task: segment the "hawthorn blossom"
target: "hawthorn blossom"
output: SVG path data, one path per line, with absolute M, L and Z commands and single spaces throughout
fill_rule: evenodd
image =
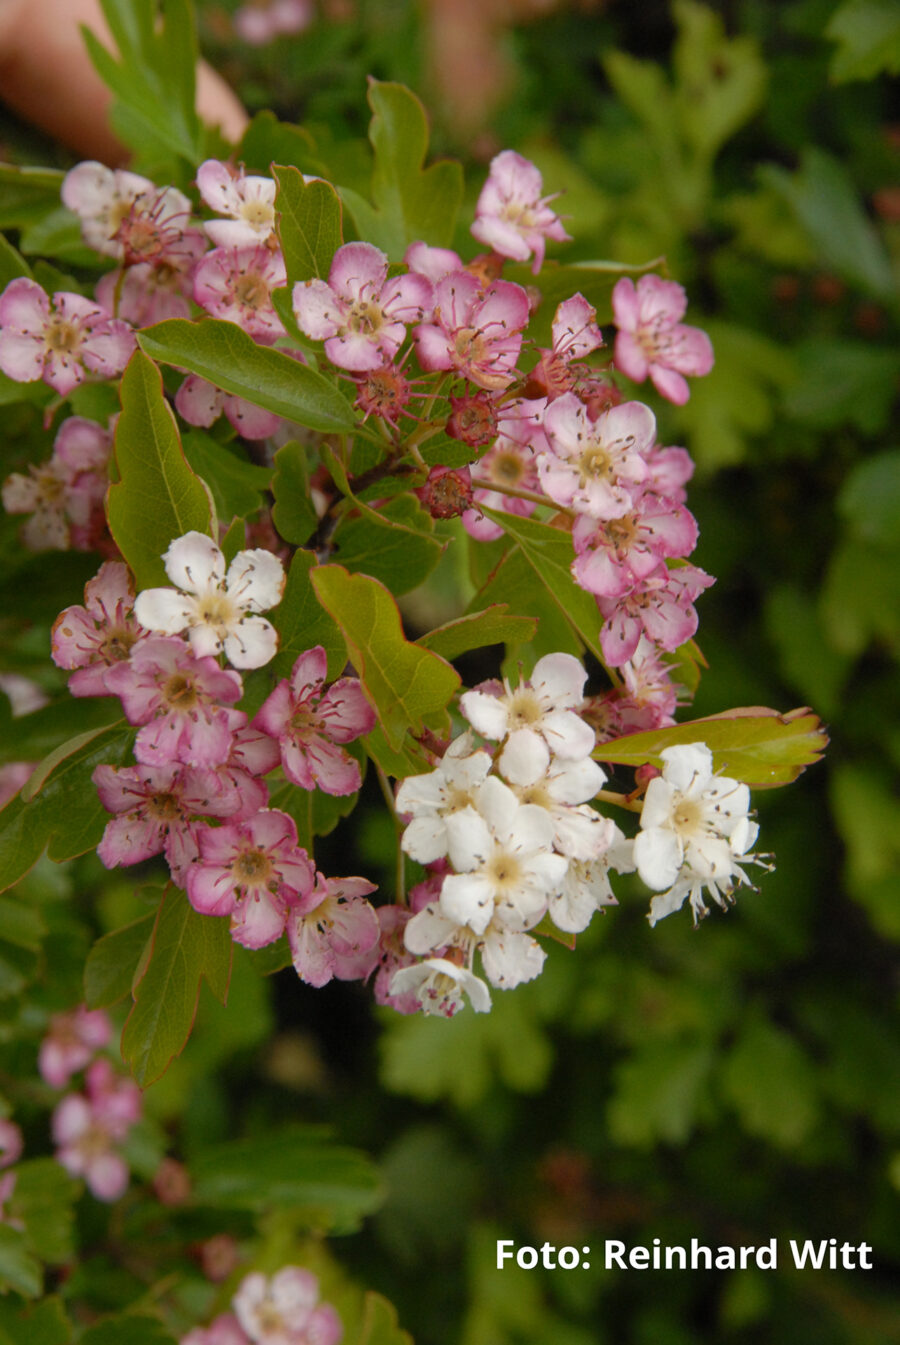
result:
M 463 1007 L 467 995 L 475 1013 L 490 1012 L 491 1002 L 489 992 L 484 982 L 467 969 L 447 959 L 432 957 L 396 971 L 390 983 L 390 995 L 399 999 L 414 994 L 424 1014 L 451 1018 Z
M 539 806 L 548 813 L 554 825 L 553 844 L 556 851 L 568 857 L 585 861 L 598 858 L 612 842 L 614 824 L 588 805 L 606 780 L 605 772 L 591 757 L 575 761 L 552 759 L 544 774 L 526 785 L 514 786 L 514 792 L 521 803 Z M 517 770 L 516 745 L 511 745 L 506 754 L 508 770 L 512 763 L 512 774 L 530 774 L 529 770 Z
M 631 489 L 647 477 L 647 466 L 642 454 L 654 444 L 656 430 L 655 418 L 649 408 L 638 402 L 629 402 L 612 408 L 592 422 L 586 407 L 574 393 L 567 393 L 550 403 L 544 415 L 544 427 L 549 443 L 549 451 L 538 453 L 537 465 L 542 485 L 548 496 L 557 503 L 603 520 L 620 518 L 632 509 Z
M 693 476 L 694 464 L 686 449 L 675 446 L 666 447 L 656 445 L 643 455 L 648 468 L 648 474 L 643 487 L 664 498 L 683 505 L 688 497 L 684 488 L 685 484 Z
M 0 1170 L 14 1165 L 19 1160 L 24 1150 L 24 1140 L 20 1127 L 15 1123 L 7 1118 L 0 1118 Z
M 119 697 L 129 723 L 142 726 L 135 741 L 134 753 L 139 763 L 165 765 L 176 762 L 207 769 L 222 764 L 229 755 L 234 727 L 247 721 L 242 712 L 237 720 L 223 708 L 240 700 L 244 688 L 238 672 L 222 669 L 213 657 L 196 658 L 188 644 L 176 637 L 155 637 L 145 640 L 133 650 L 129 660 L 110 669 L 105 678 L 106 689 Z
M 338 1345 L 343 1335 L 343 1325 L 332 1304 L 320 1301 L 319 1280 L 311 1271 L 288 1265 L 269 1278 L 260 1272 L 252 1272 L 244 1277 L 232 1300 L 232 1306 L 239 1323 L 254 1345 Z
M 483 935 L 495 917 L 507 930 L 522 932 L 537 924 L 546 910 L 549 897 L 562 880 L 568 863 L 565 857 L 552 853 L 554 825 L 547 811 L 536 805 L 520 804 L 512 790 L 492 775 L 478 789 L 476 799 L 477 809 L 470 806 L 452 814 L 447 820 L 449 858 L 455 871 L 445 876 L 439 901 L 442 913 L 461 925 L 467 925 L 474 934 Z
M 275 200 L 277 188 L 275 181 L 267 177 L 246 174 L 243 170 L 222 161 L 211 159 L 201 164 L 197 173 L 197 185 L 204 202 L 212 209 L 228 219 L 207 221 L 204 225 L 205 231 L 218 248 L 233 248 L 264 243 L 272 234 L 275 224 Z
M 48 1033 L 42 1040 L 38 1056 L 38 1069 L 45 1082 L 54 1088 L 64 1088 L 73 1074 L 87 1066 L 98 1050 L 102 1050 L 111 1040 L 112 1026 L 108 1017 L 102 1010 L 90 1010 L 80 1004 L 75 1010 L 52 1015 Z
M 107 868 L 139 863 L 161 853 L 165 855 L 174 880 L 183 886 L 189 867 L 199 854 L 199 833 L 207 817 L 232 817 L 240 810 L 242 801 L 237 789 L 216 773 L 175 764 L 116 768 L 106 763 L 95 767 L 92 778 L 103 806 L 113 816 L 106 826 L 96 853 Z
M 224 413 L 235 431 L 245 439 L 258 440 L 271 437 L 282 423 L 281 417 L 242 398 L 225 392 L 197 375 L 189 375 L 181 385 L 175 396 L 175 406 L 182 418 L 190 425 L 208 428 Z
M 96 161 L 85 161 L 78 164 L 66 174 L 60 191 L 63 203 L 78 216 L 84 241 L 89 247 L 106 256 L 121 257 L 122 251 L 117 235 L 119 228 L 135 201 L 144 196 L 156 193 L 158 189 L 151 180 L 126 170 L 114 170 Z M 183 197 L 185 208 L 189 210 L 189 202 Z
M 530 680 L 522 682 L 514 691 L 509 684 L 487 684 L 464 693 L 460 699 L 460 710 L 476 730 L 490 740 L 506 743 L 499 760 L 499 769 L 512 784 L 530 785 L 546 771 L 552 755 L 568 760 L 579 760 L 589 756 L 595 744 L 594 731 L 577 712 L 582 703 L 587 673 L 578 660 L 568 653 L 545 655 L 536 664 Z
M 277 649 L 277 632 L 267 620 L 257 614 L 278 604 L 286 581 L 281 561 L 270 552 L 259 549 L 238 552 L 226 571 L 223 553 L 209 537 L 193 530 L 172 542 L 163 557 L 166 573 L 177 589 L 161 588 L 145 590 L 135 600 L 135 616 L 146 629 L 170 636 L 187 632 L 193 650 L 199 657 L 223 652 L 235 668 L 254 669 L 270 661 Z
M 84 592 L 85 604 L 68 607 L 55 620 L 51 635 L 51 655 L 57 666 L 72 671 L 68 689 L 74 696 L 99 696 L 111 694 L 104 683 L 107 671 L 128 658 L 135 646 L 150 635 L 133 617 L 134 592 L 129 571 L 124 563 L 108 561 L 103 564 L 95 577 L 86 584 Z
M 526 389 L 530 395 L 543 395 L 551 402 L 566 392 L 575 390 L 588 372 L 586 366 L 577 366 L 573 363 L 603 345 L 603 338 L 596 320 L 596 309 L 578 292 L 557 307 L 551 327 L 551 349 L 540 349 L 538 362 L 529 374 Z M 582 393 L 581 400 L 587 402 L 588 398 Z
M 694 602 L 701 592 L 713 583 L 714 579 L 696 566 L 685 564 L 670 570 L 663 563 L 626 594 L 618 597 L 597 596 L 598 609 L 605 620 L 600 632 L 600 642 L 604 658 L 610 666 L 619 667 L 634 656 L 642 635 L 665 651 L 673 651 L 694 636 L 698 623 Z
M 618 328 L 614 355 L 616 366 L 631 379 L 641 383 L 649 375 L 658 392 L 676 405 L 684 404 L 691 394 L 684 375 L 701 376 L 710 373 L 714 360 L 711 343 L 706 333 L 700 329 L 680 323 L 687 306 L 686 293 L 681 285 L 650 274 L 641 277 L 636 286 L 630 278 L 622 277 L 612 290 L 613 317 Z
M 123 319 L 138 328 L 171 318 L 187 318 L 191 316 L 192 280 L 194 266 L 207 249 L 206 239 L 198 230 L 190 229 L 181 234 L 177 247 L 154 261 L 139 262 L 104 274 L 95 287 L 95 297 L 111 316 Z
M 62 396 L 66 396 L 90 374 L 108 378 L 122 373 L 135 347 L 135 340 L 130 327 L 124 322 L 110 318 L 101 306 L 75 293 L 58 292 L 50 299 L 40 285 L 23 276 L 8 283 L 0 299 L 0 369 L 16 382 L 44 381 Z
M 246 723 L 243 712 L 227 710 L 231 738 L 228 758 L 213 770 L 223 791 L 236 797 L 236 806 L 229 816 L 235 822 L 248 820 L 269 803 L 269 791 L 262 777 L 279 765 L 280 757 L 278 745 L 269 735 Z
M 362 783 L 359 763 L 341 746 L 371 731 L 376 723 L 375 713 L 365 698 L 358 678 L 341 678 L 324 691 L 327 674 L 327 657 L 323 646 L 317 646 L 298 656 L 289 679 L 282 679 L 257 713 L 253 723 L 278 741 L 283 769 L 289 780 L 307 791 L 318 788 L 331 795 L 348 795 L 357 791 Z
M 480 952 L 483 968 L 488 981 L 498 989 L 511 989 L 536 978 L 542 970 L 546 955 L 538 943 L 525 932 L 510 930 L 501 920 L 493 919 L 480 936 L 475 936 L 466 924 L 461 925 L 444 914 L 439 904 L 434 902 L 412 917 L 405 929 L 406 948 L 417 955 L 431 953 L 454 961 L 457 950 L 461 953 L 464 965 L 470 968 L 476 949 Z
M 58 1105 L 53 1114 L 51 1124 L 53 1138 L 58 1147 L 56 1158 L 71 1175 L 83 1177 L 90 1191 L 99 1200 L 111 1203 L 123 1195 L 129 1180 L 128 1166 L 117 1146 L 127 1135 L 131 1127 L 141 1116 L 141 1090 L 130 1080 L 114 1074 L 109 1061 L 99 1060 L 87 1071 L 86 1094 L 69 1094 Z
M 587 515 L 581 515 L 575 521 L 572 535 L 576 555 L 571 567 L 573 576 L 580 587 L 598 596 L 617 598 L 627 593 L 656 570 L 663 559 L 688 556 L 696 545 L 698 533 L 696 520 L 684 507 L 654 495 L 640 492 L 638 487 L 633 496 L 633 509 L 621 517 L 600 522 Z
M 498 279 L 485 290 L 477 279 L 467 272 L 454 272 L 438 282 L 434 289 L 434 322 L 419 324 L 413 334 L 419 363 L 425 371 L 455 370 L 478 386 L 490 390 L 504 389 L 514 381 L 516 363 L 522 346 L 522 332 L 529 319 L 529 298 L 522 286 Z
M 450 249 L 428 245 L 422 241 L 416 241 L 408 246 L 403 259 L 410 272 L 423 276 L 433 285 L 451 273 L 465 270 L 465 264 L 456 252 Z
M 483 485 L 476 487 L 472 498 L 478 505 L 522 517 L 529 517 L 537 507 L 537 501 L 506 493 L 505 490 L 526 490 L 539 494 L 541 489 L 536 463 L 536 449 L 548 447 L 541 421 L 547 402 L 543 398 L 535 400 L 521 400 L 504 408 L 498 424 L 499 432 L 494 443 L 477 463 L 477 480 L 490 483 L 493 488 Z M 482 514 L 474 507 L 463 514 L 463 525 L 470 536 L 481 541 L 494 541 L 503 534 L 502 526 Z
M 445 857 L 449 844 L 447 821 L 454 812 L 474 805 L 476 790 L 488 776 L 492 764 L 490 754 L 482 749 L 474 752 L 472 735 L 466 732 L 452 742 L 434 771 L 404 779 L 397 789 L 396 804 L 398 815 L 411 817 L 403 833 L 402 848 L 412 858 L 423 864 L 428 864 Z
M 570 861 L 563 883 L 549 899 L 548 915 L 557 928 L 569 933 L 581 933 L 587 928 L 595 912 L 618 903 L 608 879 L 610 872 L 629 873 L 634 871 L 633 841 L 627 839 L 618 827 L 607 818 L 611 834 L 605 852 L 595 858 L 586 860 L 574 859 Z
M 660 754 L 664 763 L 662 773 L 648 783 L 641 815 L 641 828 L 634 841 L 634 861 L 640 877 L 651 888 L 664 893 L 652 900 L 649 918 L 651 925 L 680 907 L 688 895 L 696 924 L 708 911 L 702 895 L 705 889 L 724 909 L 735 885 L 749 881 L 739 862 L 759 862 L 748 852 L 758 836 L 758 825 L 749 818 L 750 796 L 747 785 L 714 772 L 712 753 L 703 742 L 667 747 Z
M 289 815 L 276 809 L 264 809 L 245 821 L 228 822 L 216 828 L 204 827 L 198 834 L 199 859 L 187 872 L 187 895 L 194 908 L 202 914 L 231 917 L 230 927 L 233 940 L 248 948 L 261 948 L 283 934 L 290 904 L 309 898 L 314 888 L 315 871 L 305 850 L 299 846 L 296 824 Z
M 193 271 L 194 300 L 214 317 L 233 322 L 259 343 L 269 345 L 284 335 L 284 328 L 272 302 L 272 291 L 286 286 L 287 278 L 284 260 L 281 254 L 258 242 L 234 247 L 219 247 L 205 254 Z
M 315 11 L 311 0 L 253 0 L 238 7 L 233 18 L 235 31 L 239 37 L 252 45 L 264 45 L 280 36 L 292 35 L 304 31 L 313 20 Z
M 76 548 L 80 550 L 91 549 L 98 522 L 102 525 L 105 494 L 109 483 L 108 467 L 112 445 L 111 434 L 98 424 L 82 417 L 72 416 L 64 420 L 57 433 L 51 458 L 39 467 L 30 466 L 28 476 L 13 472 L 2 486 L 2 502 L 8 514 L 32 514 L 22 530 L 23 543 L 32 550 Z
M 180 1345 L 252 1345 L 250 1338 L 244 1331 L 237 1319 L 231 1312 L 218 1315 L 206 1328 L 198 1327 L 193 1329 L 180 1339 Z
M 337 366 L 353 372 L 376 370 L 392 362 L 405 338 L 407 325 L 421 320 L 432 304 L 432 285 L 422 276 L 411 272 L 388 280 L 388 256 L 369 243 L 357 242 L 343 245 L 334 254 L 327 283 L 318 278 L 296 283 L 293 289 L 293 308 L 300 330 L 313 340 L 324 340 L 325 355 Z
M 542 176 L 536 166 L 514 151 L 506 149 L 492 159 L 488 177 L 478 199 L 475 220 L 470 230 L 473 236 L 502 256 L 523 262 L 534 256 L 532 271 L 537 276 L 542 264 L 547 240 L 566 241 L 570 239 L 557 215 L 548 205 L 552 197 L 542 197 Z
M 376 911 L 365 898 L 377 887 L 362 877 L 327 879 L 318 874 L 314 891 L 292 905 L 287 917 L 287 932 L 294 967 L 302 981 L 317 987 L 327 984 L 332 978 L 345 980 L 366 978 L 379 960 L 381 929 Z

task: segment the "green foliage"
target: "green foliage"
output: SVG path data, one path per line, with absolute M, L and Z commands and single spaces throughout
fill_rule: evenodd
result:
M 191 530 L 208 533 L 213 530 L 208 490 L 187 464 L 174 416 L 164 398 L 160 373 L 151 360 L 137 351 L 129 364 L 121 383 L 122 413 L 116 425 L 115 453 L 119 479 L 108 489 L 108 513 L 110 529 L 134 576 L 139 589 L 168 584 L 162 557 L 171 542 Z
M 900 14 L 893 0 L 844 0 L 832 14 L 825 30 L 826 36 L 838 44 L 831 61 L 831 78 L 838 83 L 856 80 L 868 80 L 884 71 L 894 74 L 900 73 Z
M 58 1297 L 44 1297 L 39 1303 L 24 1309 L 13 1299 L 0 1300 L 0 1342 L 4 1345 L 68 1345 L 72 1338 L 72 1327 L 66 1316 L 62 1303 Z
M 508 614 L 508 603 L 491 605 L 487 608 L 436 628 L 419 638 L 417 643 L 437 654 L 448 661 L 474 649 L 499 643 L 517 645 L 529 642 L 534 636 L 538 623 L 535 618 Z
M 459 675 L 440 657 L 405 640 L 399 613 L 390 593 L 378 582 L 363 575 L 352 576 L 339 565 L 318 566 L 309 575 L 318 599 L 340 627 L 354 665 L 379 718 L 389 746 L 399 751 L 406 734 L 435 724 L 460 683 Z
M 275 456 L 275 474 L 271 484 L 274 496 L 273 521 L 280 535 L 288 542 L 297 545 L 304 545 L 318 524 L 318 518 L 310 497 L 306 451 L 300 442 L 292 441 L 280 447 Z
M 818 1119 L 818 1102 L 815 1075 L 812 1063 L 792 1037 L 772 1024 L 761 1020 L 752 1020 L 743 1030 L 726 1059 L 723 1074 L 723 1086 L 727 1098 L 739 1113 L 742 1124 L 748 1133 L 759 1136 L 780 1147 L 795 1148 L 807 1137 Z
M 379 1294 L 370 1291 L 365 1295 L 363 1322 L 357 1345 L 413 1345 L 412 1337 L 398 1326 L 396 1308 Z
M 263 492 L 268 491 L 272 478 L 271 469 L 255 465 L 244 458 L 239 452 L 230 450 L 216 441 L 212 436 L 195 429 L 184 434 L 182 445 L 185 459 L 194 473 L 204 481 L 212 496 L 219 520 L 225 523 L 236 517 L 242 519 L 259 511 L 264 503 Z
M 181 368 L 198 375 L 226 391 L 296 423 L 324 433 L 350 431 L 356 426 L 350 405 L 330 381 L 313 369 L 300 364 L 278 350 L 258 345 L 235 324 L 210 318 L 197 323 L 174 318 L 139 332 L 140 347 L 155 360 Z
M 262 1136 L 209 1147 L 191 1163 L 194 1204 L 217 1210 L 262 1211 L 275 1205 L 307 1228 L 346 1234 L 357 1228 L 362 1217 L 377 1208 L 384 1196 L 379 1178 L 371 1162 L 361 1152 L 335 1145 L 320 1128 L 293 1126 Z
M 615 1090 L 608 1107 L 607 1118 L 612 1138 L 620 1144 L 650 1149 L 657 1143 L 684 1144 L 708 1112 L 710 1077 L 713 1061 L 713 1051 L 708 1042 L 686 1039 L 673 1041 L 652 1041 L 638 1049 L 615 1070 Z
M 315 558 L 310 552 L 298 551 L 294 556 L 281 602 L 273 614 L 273 623 L 278 631 L 280 639 L 279 651 L 270 667 L 276 677 L 289 676 L 296 658 L 303 652 L 317 645 L 324 647 L 328 658 L 328 672 L 330 679 L 338 676 L 347 658 L 347 650 L 339 625 L 321 602 L 311 580 L 316 568 Z
M 375 155 L 371 189 L 373 206 L 347 187 L 340 192 L 362 238 L 383 249 L 391 261 L 400 262 L 409 243 L 420 240 L 440 247 L 452 243 L 456 216 L 463 195 L 462 171 L 458 163 L 446 161 L 423 168 L 428 146 L 428 128 L 424 108 L 414 93 L 400 85 L 370 79 L 368 98 L 373 113 L 369 135 Z
M 162 897 L 145 957 L 141 962 L 134 987 L 134 1004 L 124 1028 L 121 1051 L 139 1085 L 143 1088 L 161 1076 L 174 1056 L 181 1053 L 191 1033 L 199 1001 L 201 979 L 205 979 L 214 995 L 224 1003 L 227 997 L 233 947 L 226 919 L 209 918 L 195 912 L 182 892 L 170 886 Z
M 159 1319 L 140 1312 L 127 1312 L 105 1319 L 89 1328 L 80 1338 L 81 1345 L 119 1345 L 126 1339 L 130 1345 L 174 1345 L 175 1338 Z
M 296 167 L 276 167 L 272 170 L 277 183 L 276 206 L 279 218 L 278 233 L 284 255 L 289 287 L 312 278 L 327 279 L 332 257 L 343 241 L 340 198 L 329 183 L 318 180 L 305 183 L 303 175 Z
M 377 511 L 369 510 L 359 515 L 347 514 L 333 533 L 336 561 L 351 573 L 361 573 L 381 581 L 398 597 L 423 583 L 438 563 L 443 550 L 443 543 L 433 535 L 434 523 L 413 495 L 403 494 L 393 498 Z
M 92 949 L 85 965 L 84 981 L 85 1001 L 90 1009 L 105 1008 L 117 1003 L 133 991 L 135 975 L 155 928 L 157 915 L 151 913 L 100 938 Z

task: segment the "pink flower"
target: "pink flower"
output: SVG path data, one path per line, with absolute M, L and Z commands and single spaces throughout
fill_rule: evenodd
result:
M 209 221 L 204 225 L 207 233 L 218 248 L 233 248 L 255 245 L 266 241 L 272 233 L 275 225 L 275 212 L 276 182 L 271 178 L 247 174 L 222 161 L 211 159 L 201 164 L 197 173 L 197 185 L 205 204 L 228 219 Z
M 621 518 L 599 522 L 588 515 L 578 516 L 573 527 L 573 540 L 576 556 L 570 568 L 579 586 L 596 595 L 613 598 L 621 597 L 658 568 L 661 559 L 686 556 L 694 550 L 698 534 L 696 521 L 687 509 L 651 494 L 640 495 L 636 494 L 633 511 Z
M 648 476 L 644 484 L 646 489 L 678 504 L 684 504 L 687 498 L 687 493 L 684 488 L 685 484 L 693 476 L 694 464 L 686 449 L 679 447 L 664 447 L 656 445 L 644 454 L 648 469 Z
M 325 355 L 337 366 L 355 372 L 375 371 L 393 360 L 406 336 L 406 325 L 420 321 L 432 303 L 432 285 L 423 276 L 413 273 L 387 280 L 388 260 L 385 254 L 371 244 L 360 242 L 342 245 L 334 255 L 327 284 L 319 278 L 296 284 L 293 290 L 293 308 L 300 329 L 313 340 L 324 340 Z
M 215 773 L 224 791 L 233 793 L 239 801 L 233 812 L 229 813 L 230 819 L 235 822 L 247 820 L 269 804 L 269 791 L 262 777 L 281 763 L 278 744 L 267 734 L 251 725 L 245 725 L 243 712 L 228 711 L 232 736 L 229 756 L 225 763 L 215 768 Z
M 282 422 L 281 417 L 232 394 L 228 394 L 196 375 L 189 375 L 181 385 L 175 396 L 175 406 L 179 413 L 188 424 L 205 428 L 210 427 L 223 412 L 236 432 L 244 438 L 250 440 L 265 439 L 274 434 Z
M 123 250 L 117 238 L 119 227 L 134 203 L 141 197 L 158 191 L 155 184 L 148 179 L 125 170 L 113 170 L 96 161 L 85 161 L 77 165 L 66 174 L 61 191 L 63 203 L 79 217 L 83 239 L 88 246 L 105 255 L 120 258 Z M 185 209 L 189 209 L 189 202 L 183 198 Z
M 344 1332 L 341 1321 L 332 1305 L 319 1302 L 319 1285 L 317 1277 L 307 1270 L 288 1265 L 270 1278 L 259 1272 L 252 1272 L 244 1278 L 231 1303 L 241 1326 L 255 1345 L 338 1345 Z
M 477 279 L 467 272 L 454 272 L 437 283 L 434 292 L 434 322 L 420 324 L 413 333 L 420 365 L 427 371 L 454 369 L 477 385 L 490 390 L 504 389 L 514 380 L 516 363 L 521 349 L 522 331 L 529 319 L 528 295 L 521 286 L 500 280 L 496 281 L 485 291 Z
M 255 340 L 263 344 L 271 344 L 285 333 L 272 302 L 272 291 L 284 287 L 287 279 L 283 256 L 258 242 L 234 247 L 219 247 L 206 254 L 194 270 L 194 297 L 196 302 L 213 316 L 237 324 Z
M 42 288 L 32 280 L 20 277 L 9 283 L 0 298 L 0 369 L 16 382 L 30 382 L 42 379 L 63 397 L 69 394 L 90 373 L 107 378 L 122 373 L 135 347 L 134 335 L 126 323 L 110 318 L 100 306 L 77 294 L 64 292 L 54 294 L 52 303 Z
M 548 405 L 543 421 L 551 451 L 539 453 L 537 465 L 543 489 L 553 501 L 604 520 L 623 517 L 632 507 L 631 487 L 643 481 L 648 472 L 642 454 L 654 443 L 656 428 L 652 412 L 640 402 L 630 402 L 614 407 L 592 422 L 586 408 L 574 393 L 566 393 Z
M 541 197 L 542 177 L 536 166 L 511 149 L 497 155 L 491 162 L 489 176 L 476 203 L 476 217 L 471 229 L 473 236 L 502 256 L 521 261 L 534 256 L 532 270 L 535 275 L 539 272 L 544 258 L 546 240 L 567 241 L 570 236 L 566 233 L 558 216 L 549 207 L 550 197 Z
M 100 696 L 110 694 L 105 685 L 106 672 L 128 658 L 135 645 L 150 635 L 133 618 L 134 592 L 127 566 L 118 562 L 104 562 L 95 578 L 85 584 L 85 606 L 71 606 L 58 616 L 53 626 L 51 640 L 52 658 L 59 668 L 74 670 L 69 680 L 69 691 L 76 696 Z
M 686 307 L 686 296 L 683 286 L 651 274 L 640 277 L 636 288 L 631 278 L 622 277 L 612 290 L 613 315 L 618 331 L 615 344 L 615 364 L 630 378 L 640 383 L 649 375 L 660 394 L 677 405 L 685 404 L 690 394 L 684 375 L 703 376 L 712 369 L 714 358 L 710 339 L 701 329 L 681 324 Z
M 254 1345 L 250 1338 L 242 1329 L 236 1317 L 230 1313 L 220 1315 L 206 1328 L 197 1327 L 181 1338 L 180 1345 Z
M 154 262 L 141 262 L 128 266 L 123 272 L 118 270 L 106 273 L 95 286 L 96 299 L 111 315 L 124 319 L 136 327 L 142 327 L 171 318 L 186 318 L 191 315 L 192 279 L 194 266 L 207 249 L 206 237 L 199 230 L 188 229 L 181 234 L 176 247 Z
M 379 960 L 380 925 L 377 914 L 365 897 L 376 889 L 374 884 L 360 877 L 327 880 L 318 874 L 315 889 L 303 902 L 295 905 L 288 914 L 287 931 L 294 967 L 302 980 L 316 987 L 322 986 L 335 977 L 342 980 L 365 979 Z
M 92 778 L 104 807 L 115 815 L 106 827 L 96 853 L 107 868 L 138 863 L 164 852 L 175 882 L 183 885 L 189 867 L 199 854 L 198 836 L 206 817 L 231 817 L 242 807 L 242 800 L 235 787 L 216 773 L 173 764 L 159 767 L 143 766 L 117 768 L 101 763 L 93 773 Z
M 226 824 L 216 829 L 204 828 L 199 835 L 200 859 L 187 874 L 187 894 L 194 908 L 204 914 L 231 917 L 231 936 L 244 947 L 261 948 L 277 939 L 284 930 L 290 904 L 307 899 L 314 887 L 315 871 L 305 850 L 299 846 L 296 826 L 290 815 L 274 809 L 266 809 L 244 822 Z
M 433 286 L 450 273 L 464 271 L 465 265 L 457 253 L 449 249 L 430 246 L 420 240 L 409 245 L 403 259 L 410 271 L 426 278 Z
M 245 722 L 243 714 L 236 720 L 223 708 L 240 700 L 244 688 L 239 673 L 221 668 L 214 657 L 196 658 L 187 643 L 176 637 L 154 637 L 136 646 L 128 662 L 119 664 L 107 672 L 105 682 L 107 690 L 120 697 L 128 722 L 142 726 L 135 743 L 135 756 L 141 764 L 166 765 L 176 762 L 209 769 L 224 763 L 230 752 L 233 728 Z
M 494 489 L 479 486 L 472 497 L 480 505 L 522 517 L 531 516 L 538 502 L 503 493 L 505 488 L 524 489 L 538 493 L 541 489 L 536 467 L 535 446 L 548 447 L 541 423 L 546 404 L 543 398 L 533 401 L 519 401 L 506 407 L 499 423 L 500 432 L 494 444 L 476 465 L 477 479 L 492 482 Z M 502 527 L 473 508 L 463 515 L 463 525 L 471 536 L 481 541 L 495 540 L 504 534 Z
M 51 1124 L 54 1142 L 59 1146 L 56 1157 L 71 1175 L 83 1177 L 93 1195 L 99 1200 L 110 1202 L 117 1200 L 127 1188 L 129 1174 L 126 1162 L 116 1148 L 116 1142 L 124 1139 L 141 1112 L 141 1097 L 139 1089 L 131 1080 L 114 1075 L 109 1061 L 96 1061 L 87 1076 L 87 1094 L 70 1094 L 62 1100 L 54 1111 Z
M 51 1018 L 49 1031 L 41 1043 L 38 1058 L 39 1072 L 46 1083 L 55 1088 L 65 1088 L 72 1075 L 88 1065 L 95 1053 L 107 1046 L 112 1034 L 112 1026 L 106 1014 L 101 1010 L 90 1011 L 83 1004 L 72 1011 L 55 1015 Z
M 310 25 L 314 16 L 314 9 L 311 0 L 255 0 L 255 3 L 244 4 L 235 12 L 233 20 L 235 31 L 240 38 L 252 45 L 264 45 L 278 37 L 300 33 Z
M 324 648 L 318 646 L 297 657 L 290 680 L 283 679 L 264 703 L 253 723 L 278 741 L 285 775 L 295 784 L 307 790 L 318 788 L 332 795 L 348 795 L 359 789 L 361 782 L 360 766 L 341 746 L 372 730 L 376 721 L 375 713 L 367 702 L 358 679 L 342 678 L 323 692 L 327 671 L 327 660 Z
M 651 643 L 666 651 L 672 651 L 693 637 L 697 629 L 698 619 L 693 603 L 702 591 L 714 582 L 713 578 L 697 567 L 687 564 L 670 570 L 663 563 L 626 595 L 616 598 L 598 596 L 597 603 L 605 622 L 599 634 L 604 659 L 615 668 L 633 658 L 643 633 Z
M 29 549 L 90 549 L 98 524 L 104 526 L 103 504 L 109 482 L 108 467 L 112 442 L 110 433 L 94 422 L 74 415 L 63 422 L 57 434 L 51 459 L 40 467 L 30 466 L 28 477 L 14 472 L 2 485 L 3 508 L 10 514 L 31 513 L 32 517 L 22 530 L 22 540 Z
M 24 1142 L 20 1127 L 11 1120 L 4 1118 L 0 1118 L 0 1169 L 10 1167 L 18 1161 L 24 1151 Z

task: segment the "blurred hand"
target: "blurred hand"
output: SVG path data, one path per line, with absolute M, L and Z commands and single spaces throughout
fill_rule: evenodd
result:
M 79 28 L 86 24 L 107 46 L 115 48 L 96 0 L 0 0 L 0 97 L 14 111 L 79 154 L 115 166 L 127 160 L 127 153 L 109 129 L 108 117 L 112 96 L 90 62 Z M 204 121 L 219 126 L 227 139 L 237 142 L 247 123 L 247 116 L 237 97 L 211 68 L 201 61 L 198 68 L 197 108 Z

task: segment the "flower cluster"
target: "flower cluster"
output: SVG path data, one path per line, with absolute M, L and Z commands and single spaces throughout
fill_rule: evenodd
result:
M 181 1339 L 181 1345 L 338 1345 L 343 1336 L 343 1326 L 336 1310 L 331 1304 L 320 1300 L 319 1281 L 311 1271 L 295 1266 L 286 1266 L 271 1277 L 255 1271 L 244 1277 L 231 1301 L 232 1311 L 220 1315 L 207 1327 L 194 1329 Z

